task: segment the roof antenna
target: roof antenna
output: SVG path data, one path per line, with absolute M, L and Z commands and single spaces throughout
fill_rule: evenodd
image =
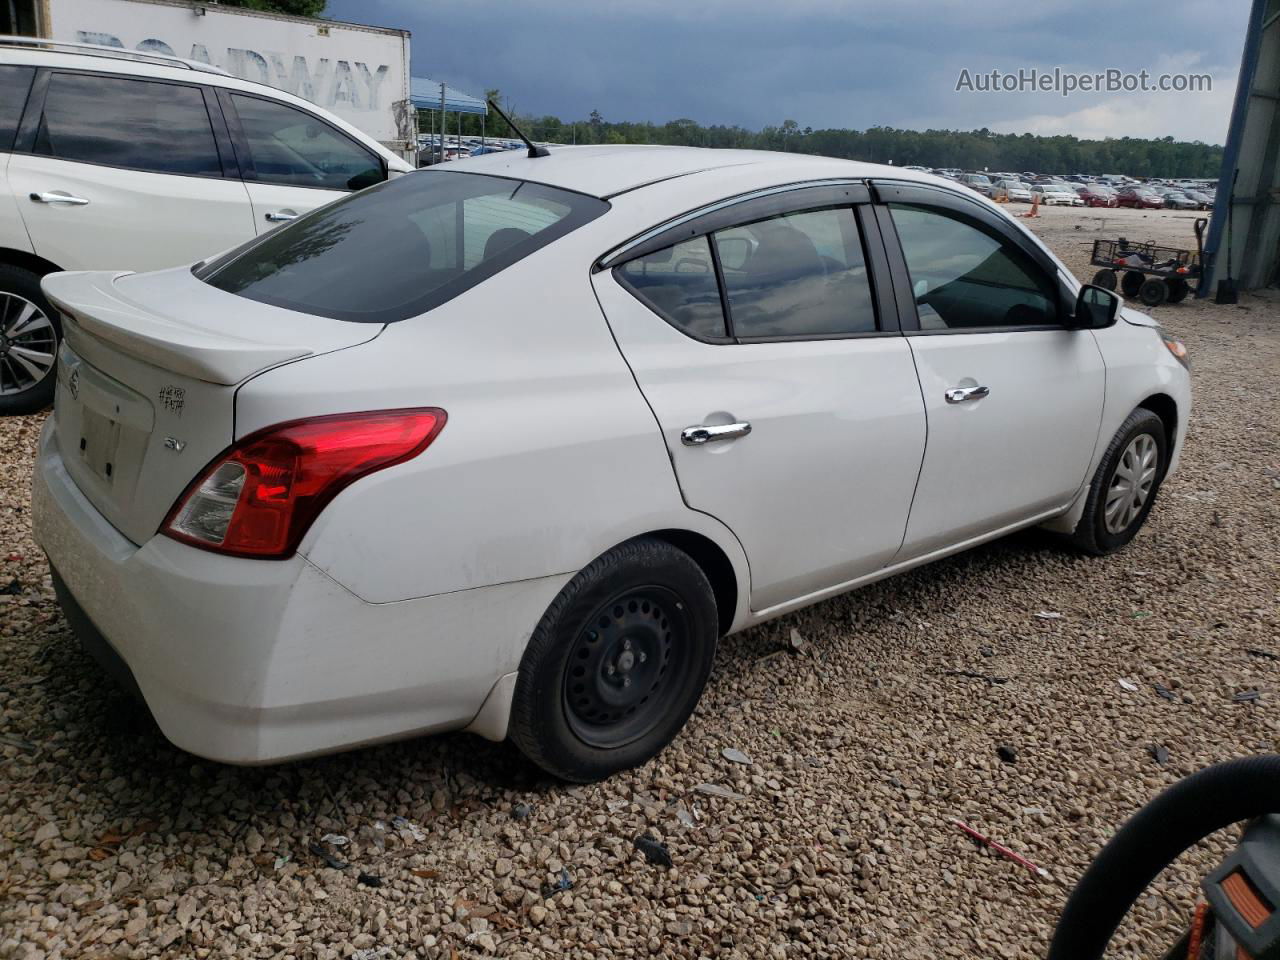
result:
M 495 110 L 498 114 L 527 146 L 529 158 L 547 157 L 551 154 L 546 147 L 534 145 L 532 141 L 526 136 L 493 100 L 488 100 L 488 106 Z

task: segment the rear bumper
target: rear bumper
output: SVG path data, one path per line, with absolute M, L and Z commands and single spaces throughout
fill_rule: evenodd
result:
M 468 725 L 500 679 L 515 670 L 531 631 L 568 577 L 547 578 L 377 605 L 360 599 L 298 555 L 285 561 L 259 561 L 215 555 L 157 535 L 139 548 L 119 534 L 85 498 L 68 475 L 54 443 L 52 418 L 41 440 L 33 485 L 33 523 L 36 539 L 49 556 L 69 620 L 90 651 L 125 668 L 167 738 L 185 750 L 218 761 L 243 764 L 272 762 Z

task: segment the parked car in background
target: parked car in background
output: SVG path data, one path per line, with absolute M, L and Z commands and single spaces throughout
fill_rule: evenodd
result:
M 1010 202 L 1022 202 L 1031 203 L 1032 195 L 1029 185 L 1019 180 L 1013 179 L 1003 179 L 995 182 L 991 194 L 992 199 Z
M 206 65 L 157 54 L 8 37 L 0 42 L 0 324 L 0 414 L 28 413 L 48 405 L 54 394 L 54 370 L 63 322 L 41 290 L 39 278 L 54 271 L 97 269 L 147 270 L 187 263 L 267 232 L 337 198 L 412 169 L 408 163 L 348 123 L 306 101 L 265 85 L 238 79 Z
M 1117 205 L 1122 207 L 1160 209 L 1165 206 L 1164 199 L 1149 188 L 1143 187 L 1124 187 L 1117 192 Z
M 964 173 L 958 178 L 958 182 L 985 196 L 990 196 L 992 187 L 991 181 L 987 175 L 979 173 Z
M 1030 186 L 1033 197 L 1038 196 L 1041 203 L 1048 205 L 1083 205 L 1083 202 L 1069 186 L 1057 182 L 1037 183 Z
M 1201 208 L 1201 203 L 1189 197 L 1183 192 L 1179 190 L 1167 190 L 1159 193 L 1165 203 L 1166 208 L 1184 210 L 1197 210 Z
M 680 731 L 705 688 L 719 637 L 1024 527 L 1046 524 L 1088 554 L 1116 551 L 1137 535 L 1181 453 L 1191 401 L 1184 349 L 1106 290 L 1078 284 L 1038 238 L 973 192 L 904 169 L 816 157 L 729 150 L 590 146 L 537 157 L 511 151 L 434 167 L 346 197 L 272 234 L 196 264 L 153 273 L 87 272 L 46 276 L 44 290 L 68 320 L 54 415 L 46 421 L 34 470 L 32 522 L 68 620 L 92 649 L 139 690 L 164 734 L 183 749 L 227 763 L 264 763 L 451 728 L 512 740 L 535 763 L 564 780 L 590 781 L 651 759 Z
M 1199 209 L 1210 209 L 1214 204 L 1214 198 L 1209 194 L 1199 190 L 1189 189 L 1184 192 L 1186 196 L 1197 203 Z
M 1116 192 L 1108 187 L 1097 184 L 1082 184 L 1077 187 L 1076 193 L 1087 207 L 1117 207 Z

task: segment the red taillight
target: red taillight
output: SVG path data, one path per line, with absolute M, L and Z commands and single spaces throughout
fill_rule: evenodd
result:
M 215 552 L 250 557 L 277 559 L 291 556 L 314 519 L 342 489 L 366 475 L 413 458 L 427 448 L 446 423 L 446 412 L 435 407 L 328 416 L 285 423 L 250 434 L 213 461 L 191 484 L 166 517 L 161 532 L 177 540 Z

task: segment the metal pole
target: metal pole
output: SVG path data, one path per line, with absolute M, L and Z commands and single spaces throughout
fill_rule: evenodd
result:
M 487 118 L 487 111 L 488 107 L 486 102 L 486 110 L 481 119 L 482 132 L 481 137 L 482 142 L 481 147 L 483 152 L 486 148 L 485 122 Z
M 444 161 L 445 138 L 447 125 L 445 103 L 446 96 L 445 95 L 446 87 L 443 81 L 440 85 L 440 110 L 441 116 L 439 158 L 440 162 Z

